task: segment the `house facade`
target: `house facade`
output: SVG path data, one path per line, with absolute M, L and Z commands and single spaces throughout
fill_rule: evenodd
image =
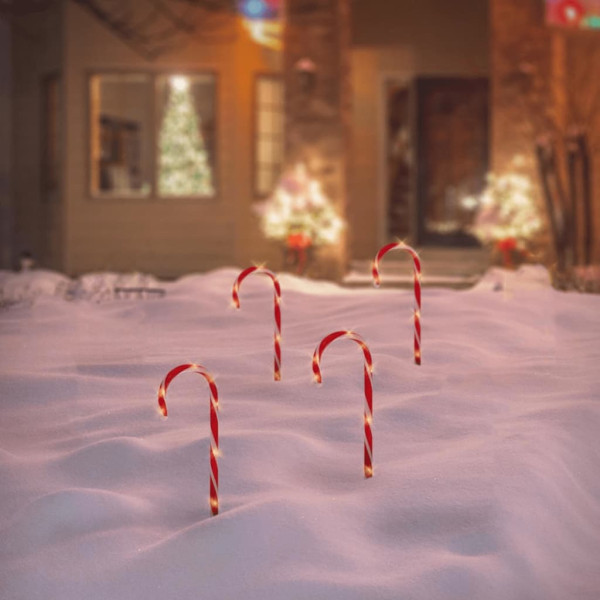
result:
M 2 130 L 6 132 L 0 152 L 4 188 L 2 266 L 12 267 L 22 251 L 31 251 L 39 265 L 75 275 L 94 270 L 145 271 L 168 277 L 230 265 L 266 262 L 276 270 L 283 265 L 282 245 L 264 238 L 255 208 L 272 192 L 284 167 L 303 162 L 348 224 L 338 243 L 322 250 L 311 274 L 341 278 L 351 259 L 370 259 L 380 245 L 399 236 L 417 245 L 466 246 L 476 243 L 467 231 L 474 212 L 462 199 L 481 191 L 488 169 L 508 170 L 515 155 L 525 156 L 529 175 L 537 177 L 534 155 L 535 133 L 523 129 L 539 113 L 532 102 L 524 113 L 510 97 L 511 70 L 526 73 L 532 63 L 565 124 L 575 82 L 567 66 L 593 46 L 546 26 L 542 1 L 422 0 L 392 11 L 387 0 L 287 0 L 280 48 L 258 43 L 239 14 L 210 11 L 167 15 L 179 27 L 175 35 L 123 36 L 84 1 L 53 0 L 44 11 L 18 15 L 0 29 L 4 76 Z M 186 182 L 178 181 L 174 164 L 189 164 Z M 144 18 L 145 0 L 130 0 Z M 519 48 L 529 57 L 520 61 Z M 190 139 L 179 131 L 194 131 Z

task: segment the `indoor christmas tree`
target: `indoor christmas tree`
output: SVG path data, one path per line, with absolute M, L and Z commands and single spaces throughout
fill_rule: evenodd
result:
M 211 167 L 208 160 L 208 156 L 200 130 L 199 119 L 194 108 L 192 95 L 189 86 L 189 79 L 183 76 L 171 77 L 168 101 L 159 135 L 159 190 L 161 195 L 183 196 L 181 195 L 209 196 L 214 194 Z

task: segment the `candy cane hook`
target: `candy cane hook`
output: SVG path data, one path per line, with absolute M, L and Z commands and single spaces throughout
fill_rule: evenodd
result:
M 232 293 L 233 303 L 236 308 L 240 309 L 239 290 L 241 283 L 246 277 L 252 273 L 263 274 L 271 278 L 274 285 L 274 320 L 275 324 L 274 331 L 274 380 L 277 381 L 281 380 L 281 311 L 280 307 L 281 301 L 281 288 L 277 276 L 269 270 L 263 267 L 252 266 L 242 271 L 234 283 Z
M 373 363 L 371 354 L 366 344 L 359 335 L 351 331 L 337 331 L 324 337 L 313 353 L 312 367 L 314 378 L 317 383 L 322 383 L 322 377 L 320 364 L 323 352 L 328 345 L 335 340 L 341 337 L 346 337 L 354 341 L 359 344 L 363 351 L 365 360 L 364 367 L 364 393 L 365 397 L 364 416 L 364 472 L 365 478 L 369 478 L 373 476 L 373 440 L 371 426 L 373 418 L 373 388 L 372 381 Z
M 372 274 L 375 287 L 379 287 L 381 280 L 379 270 L 379 262 L 388 251 L 395 249 L 399 249 L 407 251 L 412 257 L 414 270 L 414 293 L 415 297 L 414 318 L 414 360 L 417 365 L 421 365 L 421 265 L 419 257 L 415 250 L 402 242 L 388 244 L 382 247 L 377 254 L 372 266 Z
M 183 364 L 174 368 L 169 372 L 161 383 L 158 392 L 158 400 L 159 408 L 163 416 L 167 417 L 166 393 L 169 386 L 173 379 L 178 375 L 186 371 L 191 371 L 202 375 L 208 383 L 210 390 L 210 504 L 212 515 L 217 515 L 219 506 L 218 499 L 218 467 L 217 458 L 219 445 L 218 424 L 218 391 L 215 383 L 211 375 L 201 365 L 193 364 Z

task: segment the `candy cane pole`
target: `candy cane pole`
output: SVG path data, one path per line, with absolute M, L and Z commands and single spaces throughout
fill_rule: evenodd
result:
M 419 257 L 415 250 L 402 242 L 388 244 L 382 247 L 378 252 L 372 266 L 372 274 L 375 287 L 379 287 L 381 280 L 379 270 L 379 262 L 387 252 L 396 249 L 407 251 L 412 256 L 414 271 L 414 293 L 415 297 L 414 316 L 414 360 L 417 365 L 421 365 L 421 265 Z
M 277 276 L 269 270 L 263 267 L 252 266 L 242 271 L 234 283 L 233 288 L 232 295 L 234 306 L 239 309 L 240 308 L 239 289 L 242 282 L 247 276 L 253 273 L 262 274 L 270 277 L 274 285 L 274 320 L 275 324 L 274 331 L 274 380 L 277 381 L 281 380 L 281 311 L 280 307 L 281 301 L 281 288 Z
M 364 414 L 364 472 L 365 478 L 369 478 L 373 476 L 373 439 L 371 427 L 373 416 L 373 388 L 372 381 L 373 363 L 371 354 L 366 344 L 359 335 L 351 331 L 337 331 L 324 337 L 313 353 L 312 367 L 314 378 L 317 383 L 322 383 L 321 369 L 320 365 L 323 353 L 326 347 L 335 340 L 342 337 L 346 337 L 354 341 L 359 344 L 363 351 L 365 360 L 364 367 L 364 393 L 365 397 Z
M 217 458 L 219 445 L 218 424 L 218 391 L 215 383 L 211 375 L 201 365 L 193 364 L 183 364 L 174 368 L 169 372 L 161 383 L 158 392 L 158 400 L 159 408 L 163 416 L 167 417 L 166 393 L 169 386 L 173 379 L 178 375 L 184 372 L 189 371 L 197 373 L 203 376 L 208 383 L 210 391 L 210 504 L 212 515 L 218 515 L 218 467 Z

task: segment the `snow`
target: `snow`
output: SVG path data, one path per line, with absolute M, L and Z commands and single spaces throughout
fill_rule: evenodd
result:
M 353 289 L 283 275 L 283 381 L 272 381 L 273 298 L 268 278 L 251 277 L 241 286 L 241 310 L 231 308 L 231 288 L 239 270 L 225 269 L 168 283 L 137 275 L 96 274 L 75 282 L 51 272 L 1 273 L 0 368 L 0 599 L 9 600 L 294 599 L 376 599 L 597 600 L 600 596 L 600 296 L 553 291 L 543 268 L 530 267 L 516 272 L 490 271 L 472 291 L 423 290 L 423 365 L 412 363 L 412 291 Z M 366 481 L 362 474 L 362 353 L 356 345 L 339 339 L 324 352 L 322 386 L 312 383 L 311 354 L 323 335 L 344 327 L 357 331 L 368 343 L 374 358 L 374 477 Z M 220 515 L 211 518 L 208 503 L 209 394 L 205 380 L 186 373 L 175 379 L 168 391 L 169 419 L 157 412 L 157 387 L 169 368 L 188 361 L 201 363 L 214 375 L 220 392 Z M 165 297 L 115 298 L 105 291 L 117 283 L 164 288 Z

